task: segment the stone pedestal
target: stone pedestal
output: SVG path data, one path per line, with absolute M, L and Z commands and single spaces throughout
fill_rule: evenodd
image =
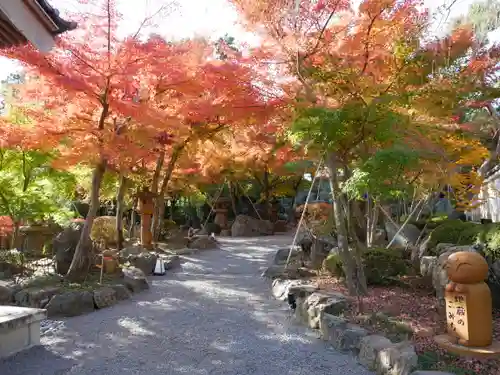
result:
M 40 321 L 47 317 L 46 310 L 12 306 L 0 306 L 0 358 L 4 358 L 35 346 L 40 345 Z
M 278 208 L 273 206 L 273 207 L 270 208 L 270 212 L 269 219 L 272 223 L 274 223 L 278 221 L 279 217 L 278 212 L 279 214 L 279 210 Z
M 227 229 L 228 227 L 228 209 L 226 209 L 216 208 L 215 210 L 214 208 L 215 216 L 214 223 L 218 224 L 221 228 L 222 229 Z
M 228 223 L 228 216 L 230 201 L 230 199 L 228 198 L 221 197 L 215 202 L 214 207 L 215 216 L 214 223 L 218 224 L 221 228 L 222 229 L 227 229 L 229 228 Z
M 486 261 L 480 254 L 468 251 L 455 253 L 449 256 L 446 265 L 447 274 L 450 281 L 445 290 L 445 296 L 447 327 L 447 333 L 434 337 L 437 344 L 444 349 L 455 354 L 471 357 L 484 358 L 496 357 L 500 356 L 500 342 L 494 342 L 492 335 L 492 304 L 491 293 L 488 286 L 484 281 L 488 274 L 488 265 Z

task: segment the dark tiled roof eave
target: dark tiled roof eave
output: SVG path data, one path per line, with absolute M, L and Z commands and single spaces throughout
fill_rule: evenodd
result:
M 58 35 L 63 33 L 69 31 L 73 30 L 77 28 L 77 22 L 67 21 L 63 19 L 59 16 L 59 11 L 51 6 L 46 0 L 35 0 L 57 26 L 57 30 L 53 32 L 53 35 Z

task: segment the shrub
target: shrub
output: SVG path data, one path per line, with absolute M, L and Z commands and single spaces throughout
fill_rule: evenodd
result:
M 169 230 L 175 229 L 179 226 L 177 224 L 174 220 L 169 219 L 165 219 L 163 223 L 164 229 Z
M 471 245 L 476 242 L 477 234 L 480 228 L 480 225 L 469 222 L 463 222 L 460 220 L 447 220 L 433 230 L 430 234 L 430 239 L 428 245 L 432 252 L 439 243 L 448 243 L 466 245 Z
M 479 243 L 483 244 L 485 255 L 490 256 L 494 259 L 500 258 L 500 223 L 478 224 L 467 222 L 463 222 L 459 220 L 450 220 L 445 222 L 431 232 L 429 246 L 432 255 L 437 255 L 434 250 L 438 243 L 451 243 L 459 245 L 473 245 Z
M 398 276 L 406 274 L 408 270 L 408 266 L 406 261 L 404 258 L 404 251 L 397 249 L 373 248 L 367 251 L 363 256 L 363 260 L 366 278 L 369 285 L 389 285 L 394 283 L 394 278 Z
M 480 225 L 481 229 L 476 237 L 476 242 L 481 243 L 485 245 L 485 254 L 492 257 L 494 259 L 500 258 L 500 223 L 489 223 L 491 224 Z
M 323 269 L 332 275 L 341 278 L 339 277 L 344 277 L 344 271 L 342 265 L 342 261 L 340 255 L 337 253 L 331 253 L 324 259 L 323 264 Z
M 116 220 L 116 216 L 102 216 L 95 218 L 92 228 L 91 233 L 91 239 L 96 242 L 103 242 L 107 245 L 113 245 L 117 243 Z M 126 231 L 124 229 L 124 235 L 126 235 Z
M 389 285 L 395 282 L 394 278 L 407 273 L 409 267 L 404 257 L 404 251 L 397 249 L 373 248 L 366 251 L 362 257 L 366 279 L 368 285 Z M 323 261 L 323 268 L 332 275 L 338 277 L 343 277 L 345 276 L 340 255 L 336 254 L 331 254 Z
M 428 218 L 420 218 L 419 220 L 415 220 L 413 219 L 408 222 L 414 225 L 419 229 L 422 230 L 425 228 L 428 230 L 434 229 L 439 226 L 445 222 L 449 221 L 449 220 L 447 216 L 439 215 L 441 216 L 436 216 Z M 404 221 L 402 216 L 401 220 Z

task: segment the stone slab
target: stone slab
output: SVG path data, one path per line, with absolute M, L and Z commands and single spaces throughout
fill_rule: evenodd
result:
M 46 318 L 47 315 L 45 310 L 32 308 L 9 306 L 0 306 L 0 358 L 6 358 L 19 352 L 30 348 L 34 346 L 40 345 L 40 321 Z
M 32 323 L 36 323 L 46 318 L 47 316 L 46 310 L 42 309 L 12 306 L 0 306 L 0 334 L 13 330 L 21 326 L 27 325 Z
M 456 343 L 457 339 L 452 337 L 447 334 L 443 334 L 434 337 L 435 342 L 443 349 L 449 352 L 457 355 L 462 356 L 479 359 L 500 359 L 500 341 L 494 341 L 490 346 L 486 347 L 468 347 L 460 345 Z

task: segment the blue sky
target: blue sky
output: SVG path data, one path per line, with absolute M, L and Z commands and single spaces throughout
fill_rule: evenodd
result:
M 179 7 L 171 14 L 157 21 L 158 27 L 154 30 L 168 38 L 182 38 L 200 35 L 216 38 L 227 33 L 235 37 L 238 41 L 242 41 L 253 44 L 257 39 L 237 24 L 238 16 L 234 8 L 225 0 L 177 0 Z M 117 0 L 118 8 L 127 21 L 119 31 L 123 36 L 135 31 L 142 20 L 149 15 L 159 9 L 166 0 Z M 74 12 L 78 10 L 79 4 L 74 0 L 50 0 L 49 2 L 63 14 L 67 11 Z M 16 71 L 20 68 L 15 61 L 0 57 L 0 79 L 4 79 L 9 73 Z M 449 18 L 465 13 L 469 5 L 474 0 L 458 0 L 454 4 L 448 17 Z M 426 5 L 435 10 L 439 6 L 448 4 L 453 0 L 425 0 Z M 500 40 L 500 29 L 493 36 L 496 40 Z M 443 29 L 440 23 L 436 22 L 436 31 Z M 439 15 L 436 19 L 441 20 L 444 16 Z

